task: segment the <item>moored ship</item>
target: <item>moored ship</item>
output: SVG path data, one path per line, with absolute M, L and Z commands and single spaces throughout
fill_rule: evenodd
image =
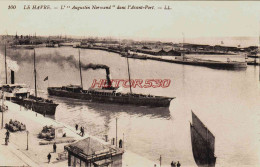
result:
M 59 104 L 55 104 L 52 100 L 45 99 L 40 97 L 35 97 L 37 96 L 30 95 L 30 91 L 26 87 L 26 85 L 20 84 L 5 84 L 0 86 L 0 90 L 1 90 L 6 100 L 8 100 L 24 107 L 31 110 L 44 115 L 44 114 L 49 115 L 55 115 L 56 108 L 58 105 Z
M 108 67 L 104 65 L 87 65 L 89 66 L 84 69 L 88 68 L 97 69 L 99 68 L 107 70 L 106 71 L 107 86 L 105 86 L 101 88 L 84 90 L 82 86 L 81 64 L 80 61 L 80 53 L 79 56 L 79 65 L 81 81 L 81 86 L 77 86 L 73 85 L 58 87 L 48 87 L 48 91 L 49 95 L 64 97 L 78 99 L 88 100 L 97 102 L 114 103 L 128 104 L 135 105 L 143 106 L 162 107 L 167 107 L 169 106 L 171 101 L 175 97 L 170 97 L 158 96 L 148 95 L 138 94 L 132 93 L 131 87 L 131 83 L 129 83 L 130 85 L 130 93 L 121 93 L 117 87 L 112 87 L 111 84 L 110 76 L 109 67 Z M 127 57 L 128 69 L 128 74 L 129 72 L 129 66 L 128 59 Z M 130 73 L 129 75 L 129 81 L 130 79 Z
M 7 84 L 7 74 L 6 77 L 6 84 L 0 85 L 0 91 L 2 91 L 3 96 L 8 100 L 9 100 L 26 108 L 41 114 L 45 115 L 55 115 L 56 107 L 59 105 L 50 100 L 39 97 L 37 97 L 36 81 L 36 77 L 35 58 L 35 49 L 34 51 L 34 70 L 35 88 L 35 92 L 34 96 L 29 94 L 31 93 L 30 92 L 26 85 L 22 84 L 14 84 L 14 71 L 11 71 L 11 84 Z

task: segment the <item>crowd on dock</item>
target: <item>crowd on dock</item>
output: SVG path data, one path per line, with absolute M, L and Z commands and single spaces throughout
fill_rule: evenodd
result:
M 173 161 L 171 163 L 171 167 L 181 167 L 181 165 L 179 161 L 177 161 L 177 163 Z
M 21 131 L 27 130 L 26 129 L 26 125 L 16 120 L 14 121 L 12 121 L 12 119 L 8 122 L 10 123 L 6 123 L 5 126 L 6 129 L 12 132 Z

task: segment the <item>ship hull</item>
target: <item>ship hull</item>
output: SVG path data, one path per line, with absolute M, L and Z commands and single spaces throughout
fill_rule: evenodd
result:
M 173 98 L 148 98 L 144 97 L 124 96 L 117 96 L 101 95 L 97 95 L 85 93 L 77 93 L 59 89 L 60 88 L 48 88 L 48 91 L 49 95 L 63 97 L 71 98 L 76 99 L 86 100 L 90 101 L 108 103 L 115 103 L 126 104 L 143 106 L 162 107 L 167 107 L 169 106 L 171 101 Z
M 216 159 L 216 158 L 214 155 L 214 154 L 208 145 L 208 143 L 203 140 L 203 138 L 198 132 L 191 124 L 190 126 L 191 132 L 191 136 L 192 148 L 194 159 L 198 167 L 215 167 Z
M 36 101 L 31 99 L 21 99 L 14 97 L 12 98 L 7 98 L 7 100 L 9 100 L 28 109 L 32 109 L 31 110 L 36 112 L 40 114 L 47 115 L 55 115 L 56 109 L 56 107 L 59 105 L 54 103 L 49 103 L 40 101 Z
M 173 62 L 180 64 L 185 64 L 189 65 L 202 66 L 214 68 L 221 69 L 246 69 L 247 67 L 247 63 L 243 62 L 229 62 L 231 63 L 223 62 L 206 61 L 186 61 L 176 60 Z

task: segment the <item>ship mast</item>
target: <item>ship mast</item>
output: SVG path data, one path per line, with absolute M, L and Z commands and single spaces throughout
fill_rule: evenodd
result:
M 260 31 L 259 29 L 258 40 L 259 40 L 258 43 L 258 49 L 257 53 L 259 53 L 260 52 L 259 48 L 260 50 L 259 45 L 260 47 Z M 260 57 L 258 57 L 258 61 L 259 59 L 258 64 L 259 62 L 258 66 L 259 64 L 259 82 L 260 80 Z M 260 21 L 259 24 L 260 26 Z M 257 54 L 256 55 L 257 57 Z
M 35 95 L 37 98 L 37 89 L 36 76 L 36 69 L 35 56 L 35 48 L 34 50 L 34 73 L 35 87 Z
M 80 49 L 78 50 L 79 52 L 79 65 L 80 75 L 81 85 L 82 90 L 83 89 L 82 76 L 81 66 L 80 57 Z
M 130 90 L 131 95 L 132 93 L 131 83 L 130 76 L 129 63 L 128 56 L 127 57 L 128 73 L 129 80 Z
M 183 55 L 182 53 L 183 60 L 184 62 L 184 33 L 182 33 L 183 39 L 182 45 L 182 49 Z
M 6 43 L 5 45 L 5 70 L 6 82 L 7 85 L 7 69 L 6 56 L 7 56 L 6 53 Z

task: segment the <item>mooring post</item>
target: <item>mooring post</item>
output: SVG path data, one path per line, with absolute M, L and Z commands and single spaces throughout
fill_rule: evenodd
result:
M 27 149 L 26 150 L 30 149 L 28 147 L 28 139 L 29 131 L 28 130 L 26 131 L 27 135 Z

